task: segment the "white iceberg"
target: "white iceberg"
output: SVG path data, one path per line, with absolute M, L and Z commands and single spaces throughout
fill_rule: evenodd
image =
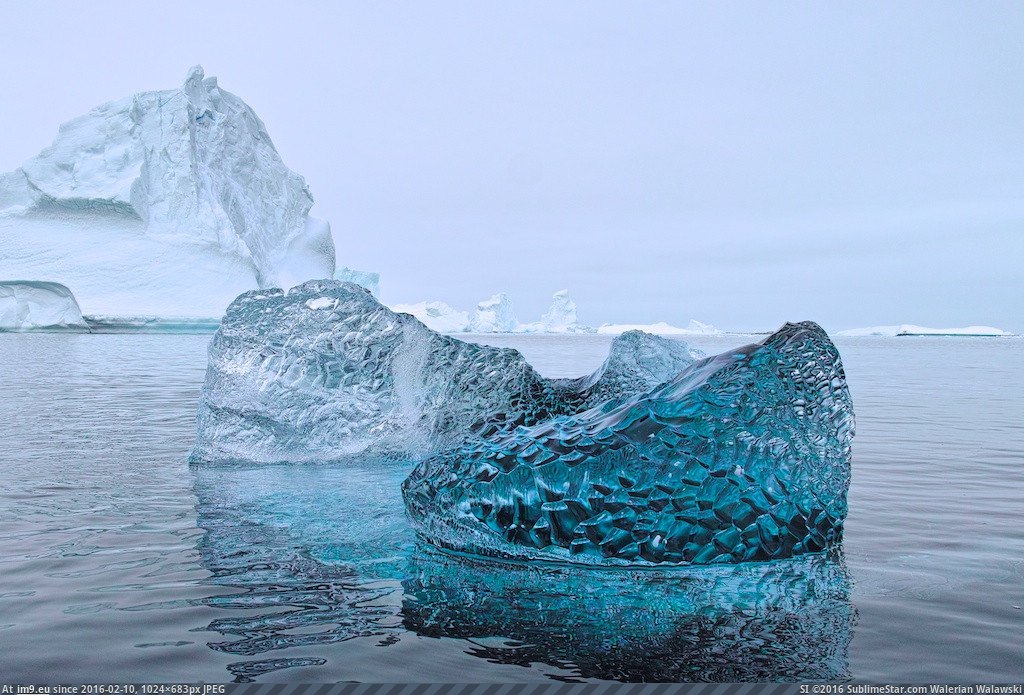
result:
M 66 286 L 54 282 L 32 281 L 8 281 L 0 283 L 0 332 L 7 331 L 50 330 L 60 329 L 88 331 L 89 327 L 84 320 L 77 302 L 71 291 Z
M 597 330 L 598 334 L 613 335 L 619 335 L 628 331 L 637 330 L 656 335 L 722 335 L 722 331 L 709 324 L 703 323 L 692 319 L 686 328 L 679 327 L 663 322 L 651 324 L 603 324 Z
M 467 330 L 472 333 L 512 333 L 518 331 L 519 323 L 514 312 L 511 300 L 505 293 L 498 293 L 486 300 L 479 302 L 475 313 L 467 326 Z
M 518 331 L 530 333 L 594 333 L 595 329 L 579 323 L 577 315 L 577 306 L 570 296 L 568 290 L 561 290 L 554 293 L 552 303 L 548 311 L 544 314 L 539 322 L 519 325 Z
M 987 326 L 972 326 L 953 328 L 932 328 L 908 324 L 902 324 L 851 329 L 837 332 L 837 336 L 848 337 L 891 337 L 914 336 L 962 336 L 995 337 L 1009 336 L 1013 334 L 998 328 Z
M 86 115 L 62 125 L 54 143 L 14 172 L 0 175 L 0 270 L 7 276 L 56 279 L 73 288 L 86 312 L 122 316 L 220 316 L 233 298 L 249 289 L 293 285 L 310 278 L 330 278 L 334 273 L 334 246 L 328 222 L 309 216 L 313 200 L 303 178 L 286 168 L 259 118 L 241 99 L 219 88 L 215 78 L 205 78 L 201 67 L 194 67 L 179 89 L 146 92 L 99 106 Z
M 345 267 L 340 267 L 335 272 L 333 278 L 343 282 L 352 282 L 369 290 L 374 297 L 379 299 L 380 293 L 380 274 L 376 272 L 356 270 Z
M 397 304 L 389 307 L 395 312 L 410 314 L 430 329 L 439 333 L 456 333 L 465 332 L 469 324 L 469 317 L 468 312 L 458 310 L 441 301 L 432 301 L 413 304 Z

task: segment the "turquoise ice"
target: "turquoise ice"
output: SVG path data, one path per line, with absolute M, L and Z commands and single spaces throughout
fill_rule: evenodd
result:
M 668 381 L 635 397 L 611 400 L 578 413 L 557 416 L 536 425 L 481 438 L 421 462 L 403 485 L 407 509 L 422 536 L 439 547 L 475 554 L 528 559 L 549 559 L 601 565 L 762 561 L 821 551 L 840 538 L 845 515 L 855 417 L 838 352 L 819 325 L 808 322 L 787 325 L 764 340 L 693 364 Z

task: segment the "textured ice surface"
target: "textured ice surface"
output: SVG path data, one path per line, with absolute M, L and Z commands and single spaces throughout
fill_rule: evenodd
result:
M 467 327 L 467 331 L 473 333 L 512 333 L 518 329 L 519 323 L 515 315 L 511 301 L 505 293 L 499 293 L 486 300 L 479 302 L 477 308 Z
M 821 550 L 840 537 L 850 476 L 850 450 L 854 427 L 853 410 L 839 355 L 822 329 L 813 323 L 788 324 L 761 342 L 705 359 L 641 395 L 604 402 L 585 412 L 556 415 L 546 421 L 481 437 L 422 462 L 403 485 L 407 508 L 423 537 L 440 546 L 468 553 L 526 558 L 544 558 L 596 564 L 713 563 L 774 559 Z
M 352 282 L 369 290 L 373 296 L 379 298 L 380 294 L 380 274 L 376 272 L 356 270 L 345 267 L 340 267 L 335 272 L 334 279 L 345 282 Z
M 363 454 L 416 458 L 455 447 L 474 435 L 485 436 L 539 423 L 561 414 L 576 413 L 604 402 L 645 392 L 693 363 L 696 354 L 681 342 L 633 332 L 615 339 L 605 365 L 590 377 L 552 381 L 539 376 L 517 350 L 466 343 L 432 331 L 410 315 L 394 312 L 378 303 L 369 292 L 353 283 L 310 281 L 290 290 L 251 291 L 233 301 L 210 346 L 208 371 L 199 409 L 194 460 L 267 462 L 335 460 Z
M 66 329 L 88 331 L 88 327 L 83 318 L 75 298 L 70 290 L 63 285 L 52 282 L 26 281 L 0 281 L 0 331 L 21 331 Z
M 308 216 L 313 200 L 303 178 L 285 167 L 259 118 L 241 99 L 221 89 L 197 67 L 191 70 L 182 88 L 142 93 L 103 105 L 62 126 L 53 144 L 15 171 L 0 176 L 0 255 L 5 275 L 60 281 L 73 289 L 84 311 L 88 314 L 217 317 L 238 293 L 255 287 L 288 286 L 310 278 L 329 277 L 334 273 L 334 248 L 328 223 Z
M 367 459 L 350 464 L 306 466 L 193 466 L 197 524 L 204 532 L 196 547 L 204 567 L 224 590 L 200 602 L 223 608 L 209 625 L 212 649 L 246 658 L 276 659 L 286 665 L 293 654 L 359 637 L 375 636 L 385 649 L 407 633 L 472 641 L 463 645 L 473 656 L 504 664 L 550 664 L 578 677 L 638 681 L 715 681 L 836 680 L 848 675 L 847 656 L 855 615 L 850 599 L 850 578 L 839 554 L 815 554 L 774 562 L 632 570 L 493 561 L 459 556 L 417 542 L 408 525 L 400 499 L 392 494 L 405 474 L 405 466 Z

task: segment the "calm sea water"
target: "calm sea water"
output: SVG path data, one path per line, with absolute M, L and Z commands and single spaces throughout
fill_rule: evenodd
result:
M 450 557 L 420 546 L 407 527 L 398 490 L 406 465 L 192 468 L 187 463 L 209 335 L 0 335 L 0 668 L 7 681 L 465 681 L 578 680 L 835 680 L 961 682 L 1021 681 L 1024 676 L 1024 395 L 1024 340 L 1014 339 L 924 338 L 839 340 L 858 417 L 849 517 L 842 552 L 784 562 L 661 572 L 614 572 L 503 565 Z M 487 337 L 491 343 L 516 346 L 546 376 L 585 374 L 602 362 L 609 340 L 602 337 Z M 710 354 L 753 340 L 739 335 L 692 340 Z

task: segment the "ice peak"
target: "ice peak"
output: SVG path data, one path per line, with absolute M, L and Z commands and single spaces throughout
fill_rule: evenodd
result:
M 0 256 L 25 261 L 7 270 L 29 277 L 55 277 L 72 286 L 88 311 L 104 313 L 162 313 L 163 309 L 138 294 L 148 282 L 139 255 L 162 259 L 202 257 L 211 277 L 232 276 L 230 294 L 197 302 L 186 298 L 171 312 L 193 314 L 203 302 L 218 316 L 237 292 L 251 287 L 292 286 L 306 279 L 331 277 L 334 272 L 334 246 L 328 223 L 308 216 L 313 200 L 304 179 L 284 166 L 261 120 L 243 100 L 219 87 L 216 78 L 207 78 L 201 65 L 190 68 L 182 85 L 176 89 L 144 92 L 94 108 L 90 113 L 62 125 L 53 144 L 14 172 L 0 176 L 0 217 L 15 226 L 0 233 Z M 92 285 L 103 283 L 133 287 L 131 305 L 98 302 Z M 64 260 L 71 238 L 92 238 L 89 259 L 96 267 L 80 273 L 81 258 Z M 182 272 L 190 274 L 198 260 L 182 261 Z M 153 286 L 152 291 L 166 296 L 169 288 Z M 128 254 L 132 262 L 113 257 Z

